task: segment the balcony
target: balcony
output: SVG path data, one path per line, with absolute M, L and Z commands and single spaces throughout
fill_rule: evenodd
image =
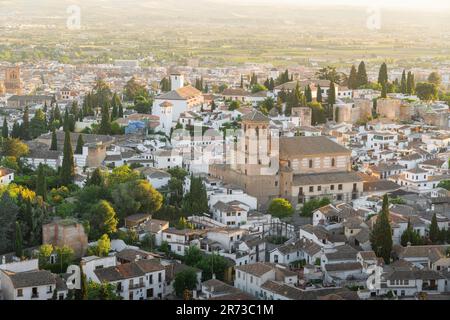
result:
M 145 283 L 143 281 L 142 283 L 132 284 L 129 285 L 129 290 L 140 289 L 138 288 L 143 288 L 145 287 Z

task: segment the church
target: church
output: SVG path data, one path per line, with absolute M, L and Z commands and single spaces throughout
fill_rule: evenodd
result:
M 363 182 L 357 173 L 351 170 L 351 151 L 328 138 L 323 136 L 304 137 L 306 136 L 281 137 L 270 130 L 270 119 L 257 110 L 251 112 L 242 117 L 242 126 L 243 136 L 239 139 L 236 150 L 241 151 L 239 156 L 225 164 L 211 164 L 209 172 L 212 177 L 218 178 L 226 183 L 239 186 L 249 194 L 257 198 L 261 208 L 266 208 L 272 199 L 280 197 L 289 200 L 293 206 L 299 208 L 305 202 L 315 198 L 322 198 L 326 197 L 333 201 L 340 202 L 344 201 L 349 202 L 360 197 L 363 192 Z
M 204 101 L 203 93 L 190 85 L 184 87 L 184 76 L 180 74 L 170 74 L 171 86 L 171 91 L 163 93 L 157 96 L 154 101 L 152 110 L 152 114 L 158 116 L 160 119 L 160 130 L 169 135 L 172 127 L 174 127 L 178 121 L 181 113 L 189 111 L 200 111 Z

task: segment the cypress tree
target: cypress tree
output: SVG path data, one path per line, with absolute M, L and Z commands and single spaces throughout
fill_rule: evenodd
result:
M 328 96 L 327 100 L 328 104 L 328 117 L 331 118 L 332 118 L 332 114 L 333 106 L 336 102 L 336 92 L 335 85 L 331 80 L 330 85 L 330 87 Z
M 368 83 L 368 78 L 364 61 L 361 61 L 361 62 L 358 67 L 357 80 L 357 85 L 358 87 L 367 85 Z
M 47 199 L 47 187 L 45 175 L 44 170 L 44 168 L 42 164 L 39 164 L 37 172 L 36 189 L 36 193 L 37 195 L 42 197 L 44 201 Z
M 23 140 L 31 140 L 30 129 L 29 130 L 30 125 L 29 120 L 29 111 L 28 107 L 26 107 L 23 116 L 23 121 L 20 130 L 21 130 L 21 134 L 20 135 Z
M 72 183 L 74 179 L 75 175 L 75 168 L 73 152 L 70 136 L 70 132 L 66 130 L 65 135 L 64 148 L 63 155 L 63 159 L 61 171 L 61 183 L 66 186 Z
M 83 270 L 83 268 L 80 264 L 81 280 L 81 300 L 87 300 L 88 298 L 88 287 L 86 277 Z
M 322 94 L 322 90 L 319 84 L 317 87 L 317 99 L 316 97 L 317 102 L 322 103 L 323 101 Z
M 401 93 L 406 94 L 407 92 L 407 88 L 406 73 L 404 69 L 403 71 L 401 81 L 400 89 Z
M 386 63 L 383 63 L 381 66 L 379 71 L 378 82 L 381 85 L 383 85 L 384 82 L 386 84 L 388 81 L 388 72 Z
M 70 131 L 70 122 L 69 124 L 70 120 L 69 117 L 68 108 L 66 107 L 64 115 L 63 126 L 63 131 Z
M 19 122 L 14 122 L 13 127 L 11 133 L 11 137 L 14 138 L 19 138 L 21 134 L 21 129 L 19 124 L 17 123 Z
M 118 116 L 119 118 L 123 118 L 124 113 L 123 112 L 123 107 L 121 103 L 119 105 Z
M 430 240 L 434 245 L 438 241 L 439 235 L 439 229 L 437 221 L 436 213 L 434 213 L 432 218 L 430 227 L 429 232 L 429 236 Z
M 109 114 L 109 107 L 108 105 L 104 105 L 102 108 L 102 117 L 99 129 L 99 133 L 107 135 L 111 133 L 111 120 Z
M 386 194 L 383 199 L 382 211 L 378 215 L 377 220 L 373 227 L 370 237 L 372 248 L 378 257 L 382 257 L 387 265 L 390 263 L 390 259 L 392 248 L 393 243 L 392 238 L 392 232 L 390 224 L 389 199 Z
M 6 139 L 7 137 L 8 139 L 9 134 L 7 120 L 6 116 L 5 114 L 2 128 L 2 137 Z
M 51 145 L 50 150 L 55 151 L 57 151 L 58 147 L 57 136 L 55 129 L 53 129 L 52 134 Z
M 118 115 L 118 105 L 117 100 L 118 98 L 116 93 L 114 93 L 112 99 L 111 104 L 112 108 L 111 119 L 113 120 L 117 119 Z
M 386 83 L 382 83 L 382 85 L 381 98 L 387 98 L 387 87 Z
M 308 84 L 305 88 L 305 92 L 306 102 L 312 102 L 312 93 L 311 89 L 309 85 Z
M 100 168 L 96 168 L 93 172 L 91 177 L 87 180 L 86 185 L 89 186 L 93 185 L 98 186 L 103 186 L 104 182 L 103 175 Z
M 54 121 L 58 121 L 60 125 L 62 123 L 62 119 L 60 110 L 58 104 L 56 104 L 56 105 L 53 112 L 53 119 Z
M 21 257 L 23 256 L 23 238 L 20 224 L 17 220 L 16 222 L 15 231 L 15 255 L 20 258 Z
M 82 154 L 83 152 L 84 141 L 83 140 L 82 134 L 81 133 L 78 137 L 75 153 L 76 154 Z
M 358 85 L 358 77 L 356 68 L 353 64 L 352 66 L 348 80 L 348 87 L 351 89 L 357 89 Z

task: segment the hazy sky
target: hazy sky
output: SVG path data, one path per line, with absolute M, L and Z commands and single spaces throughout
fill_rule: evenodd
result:
M 312 6 L 317 5 L 334 5 L 367 6 L 367 7 L 376 5 L 382 7 L 413 9 L 450 9 L 450 0 L 208 0 L 214 2 L 227 2 L 251 4 L 277 4 L 286 3 Z

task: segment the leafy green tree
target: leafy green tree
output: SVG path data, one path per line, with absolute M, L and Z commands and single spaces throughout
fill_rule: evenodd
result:
M 138 96 L 134 101 L 134 108 L 138 113 L 149 114 L 151 113 L 153 102 L 151 98 L 144 96 Z
M 437 72 L 432 72 L 428 77 L 428 82 L 433 84 L 437 87 L 439 87 L 441 84 L 442 80 L 441 75 Z
M 97 255 L 101 257 L 104 257 L 108 255 L 111 249 L 111 243 L 110 239 L 107 234 L 105 234 L 101 236 L 101 237 L 97 242 Z
M 48 264 L 50 256 L 51 256 L 54 250 L 53 246 L 50 244 L 44 244 L 39 247 L 38 259 L 39 261 L 39 267 L 42 268 L 43 268 Z
M 118 219 L 115 210 L 109 202 L 105 200 L 100 200 L 96 205 L 92 207 L 89 221 L 91 229 L 90 232 L 91 237 L 94 238 L 98 237 L 102 234 L 112 234 L 117 231 Z
M 317 78 L 323 80 L 328 80 L 331 82 L 335 83 L 340 84 L 343 78 L 342 74 L 336 71 L 336 67 L 330 66 L 326 66 L 328 67 L 321 68 L 316 74 Z
M 376 253 L 377 257 L 382 257 L 387 265 L 390 263 L 390 260 L 393 242 L 392 239 L 392 231 L 390 223 L 389 200 L 386 194 L 383 199 L 383 203 L 381 212 L 378 215 L 376 222 L 373 227 L 370 237 L 370 239 L 373 251 Z
M 184 257 L 184 263 L 189 266 L 194 266 L 203 258 L 203 254 L 201 250 L 197 247 L 193 246 L 190 246 L 190 247 L 186 249 Z
M 224 280 L 226 271 L 230 266 L 230 265 L 227 259 L 215 253 L 206 255 L 197 263 L 196 267 L 202 270 L 202 277 L 203 281 L 213 278 L 213 273 L 216 277 L 216 278 L 222 281 Z
M 414 231 L 414 230 L 411 224 L 410 220 L 408 220 L 408 224 L 407 228 L 403 233 L 401 237 L 401 242 L 402 246 L 406 246 L 410 244 L 414 246 L 418 245 L 422 245 L 423 243 L 422 239 L 418 233 L 419 232 Z
M 55 130 L 54 128 L 52 132 L 51 145 L 50 150 L 53 151 L 57 151 L 58 149 L 57 135 Z
M 47 132 L 47 123 L 45 113 L 40 109 L 38 109 L 35 114 L 30 123 L 30 134 L 32 138 L 35 138 Z
M 443 188 L 449 191 L 450 191 L 450 180 L 445 180 L 441 181 L 438 185 L 438 187 Z M 450 163 L 449 166 L 450 168 Z
M 13 157 L 17 159 L 19 159 L 29 153 L 29 149 L 27 145 L 20 140 L 15 138 L 7 138 L 9 139 L 4 139 L 1 145 L 1 154 L 4 156 L 9 157 Z
M 75 174 L 75 167 L 73 151 L 70 136 L 70 132 L 66 130 L 65 134 L 65 138 L 63 154 L 63 159 L 61 171 L 61 183 L 66 186 L 72 184 L 74 180 Z
M 304 204 L 301 211 L 301 216 L 310 217 L 312 217 L 313 212 L 317 209 L 327 205 L 331 203 L 330 199 L 326 198 L 319 199 L 317 198 L 308 201 L 304 203 Z
M 93 172 L 91 177 L 87 180 L 86 185 L 87 186 L 93 186 L 91 185 L 103 187 L 105 183 L 105 175 L 100 168 L 96 168 Z
M 206 189 L 201 178 L 202 177 L 195 177 L 191 175 L 190 185 L 190 189 L 188 193 L 187 193 L 183 202 L 183 208 L 185 212 L 191 215 L 200 215 L 209 212 L 208 200 L 207 198 Z
M 79 134 L 77 141 L 76 149 L 75 150 L 75 154 L 77 154 L 81 155 L 83 153 L 83 149 L 84 143 L 82 134 Z
M 118 185 L 113 189 L 112 193 L 114 204 L 117 209 L 118 216 L 121 220 L 126 216 L 138 213 L 146 213 L 151 214 L 158 211 L 162 207 L 163 197 L 147 180 L 136 180 Z
M 8 127 L 7 118 L 8 117 L 4 116 L 2 130 L 2 136 L 5 140 L 6 139 L 9 137 L 9 131 Z
M 117 294 L 117 290 L 116 286 L 110 283 L 96 283 L 91 280 L 91 281 L 88 282 L 87 291 L 87 300 L 121 300 L 122 298 L 121 296 Z
M 185 270 L 184 270 L 176 274 L 174 284 L 174 288 L 175 292 L 178 297 L 182 297 L 185 290 L 194 290 L 196 287 L 198 283 L 197 275 L 194 269 L 190 268 Z
M 416 85 L 416 89 L 415 90 L 418 97 L 422 100 L 429 101 L 433 101 L 437 99 L 438 95 L 438 89 L 436 85 L 432 83 L 421 82 Z
M 268 211 L 272 216 L 280 218 L 283 218 L 291 216 L 294 212 L 294 208 L 292 206 L 290 202 L 285 199 L 281 198 L 277 198 L 272 200 L 269 206 Z
M 240 108 L 241 104 L 239 101 L 235 100 L 231 101 L 228 105 L 228 109 L 229 111 L 233 111 Z
M 269 89 L 263 85 L 257 83 L 255 84 L 251 87 L 251 89 L 252 93 L 256 93 L 264 91 L 266 91 Z

